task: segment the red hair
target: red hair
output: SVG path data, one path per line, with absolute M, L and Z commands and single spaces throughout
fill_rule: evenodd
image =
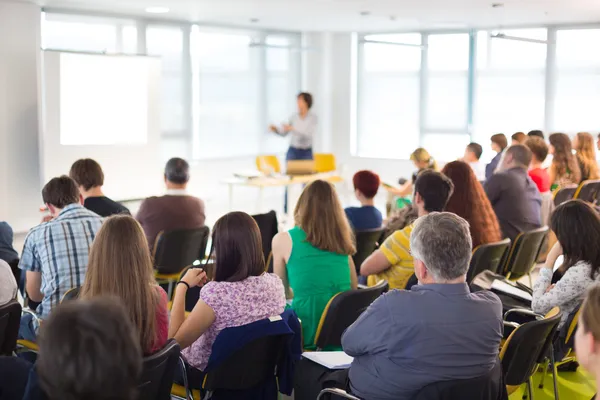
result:
M 480 245 L 496 242 L 501 240 L 502 236 L 498 220 L 481 184 L 477 179 L 473 171 L 469 165 L 461 161 L 456 161 L 446 164 L 442 171 L 454 184 L 455 189 L 446 206 L 446 211 L 454 213 L 463 218 L 469 223 L 474 248 Z
M 380 179 L 378 175 L 370 171 L 366 170 L 363 170 L 356 173 L 353 178 L 353 182 L 354 188 L 359 190 L 364 196 L 370 199 L 375 197 L 378 191 L 380 184 Z

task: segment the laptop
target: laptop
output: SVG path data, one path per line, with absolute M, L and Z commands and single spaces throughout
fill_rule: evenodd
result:
M 311 175 L 315 173 L 315 164 L 314 160 L 291 160 L 287 162 L 286 174 L 290 176 L 296 176 Z

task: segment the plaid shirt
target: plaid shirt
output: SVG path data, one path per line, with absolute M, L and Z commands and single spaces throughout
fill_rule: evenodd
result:
M 36 310 L 41 319 L 47 317 L 55 306 L 59 304 L 64 294 L 71 288 L 78 287 L 83 284 L 87 267 L 90 247 L 103 221 L 101 217 L 78 204 L 72 204 L 65 207 L 57 218 L 33 228 L 26 237 L 19 268 L 26 271 L 40 272 L 42 277 L 41 292 L 45 297 Z

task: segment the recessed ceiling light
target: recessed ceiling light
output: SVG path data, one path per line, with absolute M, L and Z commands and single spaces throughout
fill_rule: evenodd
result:
M 167 7 L 153 6 L 155 7 L 148 7 L 144 10 L 148 13 L 157 14 L 159 14 L 167 13 L 171 10 Z

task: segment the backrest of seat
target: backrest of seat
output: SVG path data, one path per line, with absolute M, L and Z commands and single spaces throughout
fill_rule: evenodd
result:
M 0 306 L 0 355 L 5 356 L 10 356 L 15 349 L 18 333 L 20 322 L 22 307 L 16 300 L 10 300 L 7 304 Z
M 144 358 L 142 376 L 140 380 L 138 398 L 141 400 L 169 400 L 175 371 L 176 370 L 180 352 L 180 345 L 172 338 L 161 350 L 149 356 Z
M 179 273 L 182 269 L 196 261 L 204 258 L 210 231 L 208 227 L 201 227 L 203 228 L 165 232 L 158 238 L 156 246 L 154 264 L 160 274 L 174 274 Z
M 539 320 L 526 323 L 515 329 L 502 348 L 500 355 L 505 376 L 505 384 L 517 386 L 526 382 L 532 375 L 547 349 L 548 349 L 560 320 L 560 314 L 558 311 L 554 316 Z
M 582 183 L 581 184 L 575 193 L 574 198 L 578 199 L 597 205 L 600 197 L 600 180 L 589 180 Z
M 239 350 L 235 352 L 207 374 L 205 380 L 203 387 L 206 390 L 215 391 L 220 389 L 233 390 L 245 390 L 253 388 L 266 380 L 275 376 L 276 371 L 276 367 L 283 352 L 283 347 L 286 342 L 286 335 L 270 335 L 262 336 L 249 342 Z
M 61 300 L 61 303 L 65 301 L 68 301 L 77 299 L 79 295 L 81 288 L 82 287 L 74 287 L 76 288 L 69 289 L 63 296 Z
M 256 161 L 256 166 L 258 170 L 264 174 L 279 173 L 281 172 L 281 166 L 278 157 L 275 155 L 260 155 L 262 156 L 257 156 Z
M 471 282 L 474 277 L 485 270 L 488 270 L 494 273 L 498 273 L 502 261 L 505 254 L 510 249 L 510 239 L 504 239 L 502 241 L 479 246 L 474 250 L 467 276 L 467 282 Z
M 324 348 L 330 346 L 341 346 L 341 338 L 344 331 L 357 320 L 360 315 L 368 308 L 368 306 L 390 287 L 386 281 L 381 281 L 375 286 L 364 289 L 352 290 L 340 293 L 332 298 L 322 315 L 315 337 L 315 344 L 317 348 Z
M 356 252 L 353 256 L 354 264 L 358 274 L 363 262 L 376 250 L 378 242 L 380 241 L 383 235 L 383 229 L 377 229 L 373 230 L 355 231 L 356 245 Z
M 580 303 L 569 315 L 567 321 L 560 329 L 553 342 L 554 353 L 556 362 L 560 361 L 570 353 L 574 348 L 574 339 L 579 319 L 581 307 Z
M 569 185 L 571 186 L 561 187 L 554 192 L 554 199 L 553 199 L 555 206 L 559 206 L 561 204 L 574 198 L 575 193 L 578 189 L 578 185 Z
M 277 216 L 275 211 L 272 210 L 267 213 L 255 215 L 252 216 L 256 222 L 258 226 L 261 233 L 262 244 L 264 257 L 266 262 L 272 249 L 272 241 L 274 237 L 278 232 L 278 223 Z
M 510 251 L 507 262 L 504 266 L 503 275 L 510 273 L 510 279 L 517 279 L 529 273 L 537 261 L 540 250 L 549 229 L 545 226 L 537 229 L 519 234 L 515 240 Z
M 331 153 L 315 153 L 313 157 L 315 162 L 315 172 L 320 173 L 335 171 L 337 167 L 336 166 L 336 162 L 335 155 Z

